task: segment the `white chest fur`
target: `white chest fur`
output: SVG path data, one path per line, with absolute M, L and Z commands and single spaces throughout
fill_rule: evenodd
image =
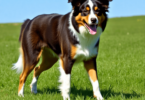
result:
M 76 55 L 75 55 L 74 59 L 79 60 L 77 61 L 87 60 L 97 55 L 98 52 L 97 51 L 98 48 L 96 47 L 95 46 L 99 39 L 102 32 L 102 28 L 101 27 L 97 27 L 97 34 L 93 35 L 89 34 L 85 28 L 86 27 L 80 27 L 79 29 L 80 33 L 82 31 L 84 31 L 83 34 L 77 33 L 79 34 L 75 34 L 78 39 L 79 43 L 76 47 L 77 47 Z

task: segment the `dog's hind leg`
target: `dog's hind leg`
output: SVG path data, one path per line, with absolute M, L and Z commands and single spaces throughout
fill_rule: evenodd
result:
M 24 96 L 24 88 L 25 82 L 27 78 L 30 73 L 34 68 L 37 63 L 38 63 L 42 50 L 41 49 L 33 52 L 30 57 L 30 55 L 27 54 L 30 54 L 23 51 L 25 50 L 21 49 L 22 53 L 21 51 L 22 55 L 23 63 L 23 70 L 20 76 L 19 82 L 18 95 L 20 96 Z
M 56 54 L 54 54 L 52 50 L 47 48 L 44 48 L 42 54 L 42 62 L 40 66 L 39 67 L 35 67 L 33 77 L 33 79 L 30 85 L 31 91 L 31 92 L 36 94 L 37 92 L 37 82 L 38 78 L 42 72 L 52 67 L 55 63 L 56 61 L 57 63 L 58 58 Z

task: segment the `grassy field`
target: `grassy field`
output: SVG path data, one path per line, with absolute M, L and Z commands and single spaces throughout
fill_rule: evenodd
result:
M 97 60 L 99 80 L 101 93 L 105 99 L 110 100 L 145 100 L 145 16 L 137 16 L 139 17 L 115 18 L 109 19 L 106 30 L 101 36 L 100 46 L 99 51 L 99 55 Z M 19 75 L 15 71 L 11 70 L 12 64 L 16 62 L 18 58 L 19 54 L 19 49 L 18 51 L 19 45 L 18 39 L 19 37 L 21 23 L 16 23 L 12 24 L 0 24 L 0 100 L 47 100 L 62 100 L 61 95 L 58 89 L 59 84 L 58 81 L 59 73 L 58 66 L 58 62 L 49 70 L 42 73 L 39 79 L 38 84 L 38 95 L 31 94 L 29 86 L 31 82 L 33 73 L 31 73 L 27 79 L 25 86 L 25 97 L 23 98 L 18 97 L 17 94 L 19 79 Z M 72 71 L 71 80 L 71 100 L 95 100 L 93 97 L 92 87 L 87 74 L 84 68 L 82 63 L 74 66 Z

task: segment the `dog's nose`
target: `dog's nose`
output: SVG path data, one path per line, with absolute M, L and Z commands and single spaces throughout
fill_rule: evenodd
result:
M 91 21 L 93 24 L 96 23 L 97 19 L 95 18 L 91 18 Z

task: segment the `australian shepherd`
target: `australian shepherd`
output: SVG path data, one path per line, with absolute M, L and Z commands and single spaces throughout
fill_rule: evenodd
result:
M 17 73 L 22 71 L 19 81 L 18 94 L 20 96 L 24 96 L 24 87 L 27 77 L 34 68 L 34 73 L 32 83 L 30 84 L 31 92 L 37 94 L 37 82 L 39 77 L 42 72 L 50 68 L 59 60 L 59 65 L 60 75 L 59 82 L 62 84 L 59 86 L 63 99 L 64 100 L 70 100 L 70 86 L 71 72 L 73 64 L 77 62 L 83 61 L 84 67 L 88 73 L 93 89 L 93 93 L 94 97 L 98 100 L 102 100 L 103 98 L 100 91 L 98 79 L 97 74 L 97 66 L 96 59 L 98 54 L 100 35 L 104 30 L 106 26 L 107 20 L 107 16 L 106 12 L 108 11 L 109 1 L 113 0 L 68 0 L 72 5 L 72 11 L 64 15 L 56 14 L 46 14 L 40 15 L 32 19 L 33 20 L 28 19 L 22 24 L 21 31 L 19 39 L 21 45 L 20 48 L 20 55 L 18 61 L 14 64 L 13 69 L 17 69 Z M 42 55 L 42 62 L 39 67 L 35 67 L 39 60 Z

